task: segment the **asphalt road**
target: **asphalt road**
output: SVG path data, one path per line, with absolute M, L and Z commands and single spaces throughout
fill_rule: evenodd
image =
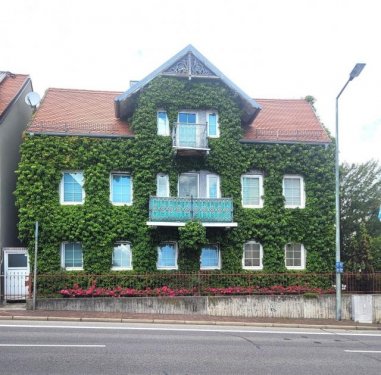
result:
M 134 324 L 11 321 L 0 324 L 0 373 L 5 375 L 82 374 L 227 374 L 272 374 L 276 375 L 343 374 L 381 374 L 381 331 L 335 331 L 312 329 L 279 329 L 243 327 Z

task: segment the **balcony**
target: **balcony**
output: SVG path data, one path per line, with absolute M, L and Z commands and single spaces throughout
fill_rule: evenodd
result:
M 184 226 L 188 221 L 195 220 L 201 221 L 204 227 L 236 227 L 237 223 L 233 222 L 233 203 L 231 198 L 210 199 L 208 198 L 196 198 L 154 197 L 150 197 L 149 206 L 149 220 L 146 225 L 153 226 Z
M 172 141 L 173 147 L 179 154 L 190 155 L 194 155 L 206 153 L 209 151 L 207 133 L 207 124 L 174 123 L 172 134 Z

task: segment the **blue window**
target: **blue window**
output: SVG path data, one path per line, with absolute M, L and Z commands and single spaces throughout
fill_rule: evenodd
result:
M 217 114 L 215 113 L 209 113 L 208 116 L 208 136 L 211 137 L 217 137 L 219 136 L 219 132 Z
M 61 204 L 82 204 L 84 200 L 84 196 L 83 181 L 84 183 L 83 172 L 63 172 L 60 187 L 60 198 Z
M 177 263 L 177 247 L 175 243 L 162 243 L 158 248 L 158 253 L 157 268 L 160 269 L 176 269 L 178 268 Z
M 201 269 L 220 269 L 220 254 L 219 247 L 216 245 L 206 245 L 208 246 L 204 246 L 201 250 L 201 260 L 200 258 L 201 265 Z
M 116 205 L 128 205 L 132 204 L 132 179 L 129 174 L 115 173 L 111 175 L 111 187 L 110 192 L 111 196 L 110 197 L 111 202 Z
M 178 115 L 178 121 L 179 123 L 188 124 L 195 124 L 196 122 L 196 113 L 194 113 L 180 112 Z
M 62 244 L 61 253 L 61 263 L 62 267 L 68 270 L 83 270 L 83 258 L 82 247 L 80 243 L 74 242 L 66 242 Z

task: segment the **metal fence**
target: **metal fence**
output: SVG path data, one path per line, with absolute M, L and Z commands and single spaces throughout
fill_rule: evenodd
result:
M 73 273 L 41 274 L 37 276 L 37 297 L 42 298 L 65 296 L 64 290 L 70 296 L 128 296 L 165 295 L 213 295 L 266 294 L 302 294 L 310 292 L 315 293 L 335 293 L 335 273 L 256 273 L 252 272 L 232 274 L 209 272 L 183 273 L 176 272 L 150 273 L 144 274 L 124 273 L 98 274 Z M 342 293 L 362 293 L 367 294 L 381 293 L 381 272 L 374 273 L 342 273 Z M 10 276 L 1 276 L 1 300 L 24 300 L 32 296 L 33 275 L 28 276 L 14 274 Z

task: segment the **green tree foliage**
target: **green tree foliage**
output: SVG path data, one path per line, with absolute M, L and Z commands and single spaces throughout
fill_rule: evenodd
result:
M 369 269 L 374 262 L 379 263 L 376 257 L 372 257 L 372 252 L 375 251 L 375 256 L 377 256 L 376 250 L 370 251 L 370 245 L 377 237 L 381 236 L 381 224 L 377 216 L 381 202 L 381 168 L 376 161 L 369 161 L 362 164 L 343 164 L 341 168 L 340 194 L 341 200 L 341 246 L 343 258 L 347 263 L 347 267 L 352 270 L 365 269 Z M 376 241 L 372 248 L 377 248 Z
M 39 272 L 60 272 L 60 242 L 65 241 L 80 241 L 84 250 L 84 271 L 92 273 L 110 273 L 112 248 L 116 241 L 129 241 L 132 245 L 134 272 L 156 272 L 157 246 L 161 241 L 179 241 L 179 271 L 199 270 L 200 243 L 205 242 L 221 245 L 222 272 L 242 272 L 243 243 L 254 239 L 264 246 L 264 272 L 284 272 L 284 245 L 289 242 L 302 242 L 307 250 L 307 271 L 321 272 L 332 271 L 334 262 L 334 187 L 333 146 L 299 144 L 241 144 L 242 132 L 239 98 L 219 81 L 208 82 L 161 77 L 155 79 L 139 94 L 133 117 L 127 121 L 132 125 L 135 135 L 133 139 L 113 139 L 69 136 L 65 137 L 26 135 L 21 151 L 16 195 L 20 216 L 19 231 L 21 239 L 33 250 L 33 231 L 35 219 L 40 221 Z M 206 228 L 197 223 L 188 224 L 184 230 L 168 227 L 151 228 L 147 226 L 149 197 L 156 193 L 156 173 L 169 174 L 171 195 L 176 196 L 179 173 L 206 170 L 221 176 L 221 193 L 223 197 L 232 197 L 234 206 L 234 220 L 239 224 L 236 229 Z M 160 108 L 167 111 L 171 123 L 176 122 L 178 110 L 187 109 L 212 109 L 218 111 L 221 137 L 209 140 L 210 152 L 206 157 L 185 157 L 176 155 L 172 149 L 170 137 L 157 136 L 156 110 Z M 60 206 L 58 188 L 63 170 L 84 170 L 86 198 L 82 206 Z M 243 208 L 241 202 L 241 175 L 253 170 L 260 171 L 264 174 L 264 207 L 260 209 Z M 134 191 L 133 206 L 113 206 L 109 200 L 109 174 L 113 171 L 126 171 L 132 174 Z M 285 209 L 282 191 L 282 179 L 285 174 L 298 174 L 304 177 L 307 199 L 305 209 Z M 191 241 L 197 241 L 195 248 L 189 249 Z

